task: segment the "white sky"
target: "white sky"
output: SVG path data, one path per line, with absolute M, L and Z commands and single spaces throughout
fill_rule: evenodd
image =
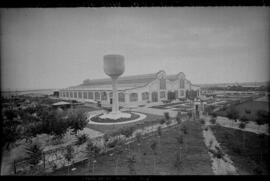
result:
M 126 69 L 123 75 L 129 75 L 151 73 L 164 70 L 169 74 L 175 74 L 182 71 L 192 83 L 214 83 L 260 81 L 269 81 L 269 39 L 270 11 L 269 7 L 173 7 L 170 8 L 43 8 L 1 9 L 1 82 L 2 88 L 19 89 L 62 88 L 79 84 L 86 78 L 94 79 L 107 77 L 103 71 L 103 55 L 110 53 L 121 54 L 125 56 Z

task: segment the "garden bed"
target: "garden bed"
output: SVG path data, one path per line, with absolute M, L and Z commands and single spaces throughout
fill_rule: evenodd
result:
M 135 155 L 135 162 L 134 167 L 136 172 L 132 174 L 143 175 L 213 175 L 210 159 L 203 141 L 200 125 L 195 122 L 187 121 L 182 123 L 185 124 L 187 128 L 188 134 L 184 136 L 184 148 L 181 152 L 182 156 L 182 163 L 178 169 L 174 165 L 176 159 L 177 149 L 179 148 L 177 143 L 175 137 L 179 132 L 179 128 L 171 128 L 166 131 L 163 131 L 160 139 L 160 143 L 157 135 L 152 136 L 142 140 L 140 147 L 136 142 L 131 143 L 130 146 L 131 153 Z M 117 172 L 115 172 L 116 155 L 100 155 L 97 159 L 94 172 L 89 172 L 89 168 L 87 162 L 81 163 L 76 165 L 76 170 L 70 173 L 73 175 L 127 175 L 131 174 L 127 162 L 127 157 L 129 154 L 127 146 L 120 155 L 119 153 L 119 159 Z M 49 175 L 66 175 L 68 169 L 64 168 Z M 155 139 L 157 142 L 157 150 L 156 148 L 157 155 L 154 155 L 150 145 Z M 154 159 L 156 164 L 154 170 Z
M 213 126 L 212 129 L 215 136 L 218 141 L 221 145 L 222 148 L 231 158 L 238 170 L 240 175 L 242 174 L 246 175 L 247 174 L 269 174 L 269 168 L 268 164 L 269 158 L 269 136 L 261 137 L 259 135 L 252 133 L 219 126 Z
M 140 115 L 129 112 L 130 115 L 131 113 L 131 117 L 129 118 L 120 118 L 116 120 L 115 119 L 105 118 L 103 119 L 99 117 L 102 115 L 104 114 L 100 114 L 95 116 L 91 118 L 91 121 L 101 123 L 109 123 L 124 122 L 134 120 L 140 117 Z

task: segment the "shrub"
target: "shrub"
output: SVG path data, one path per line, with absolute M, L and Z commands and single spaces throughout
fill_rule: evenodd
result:
M 81 134 L 83 135 L 79 135 L 77 136 L 77 140 L 75 144 L 77 145 L 81 145 L 87 141 L 88 139 L 88 138 L 87 134 Z
M 127 138 L 132 136 L 134 129 L 133 127 L 127 127 L 129 128 L 125 128 L 121 129 L 121 134 L 125 136 Z
M 248 114 L 252 113 L 251 112 L 251 110 L 249 109 L 245 109 L 245 113 Z
M 165 122 L 165 120 L 163 119 L 162 120 L 161 118 L 160 123 L 162 126 Z
M 211 124 L 216 124 L 216 119 L 215 118 L 211 118 L 210 121 Z
M 165 119 L 168 120 L 170 119 L 169 112 L 165 112 L 164 115 Z
M 189 133 L 187 132 L 187 128 L 184 124 L 181 128 L 181 131 L 185 134 Z
M 244 129 L 246 125 L 244 122 L 242 122 L 239 124 L 239 128 Z
M 203 126 L 205 123 L 204 119 L 200 119 L 200 122 Z
M 227 117 L 230 119 L 232 119 L 236 121 L 239 117 L 239 112 L 233 107 L 227 110 Z

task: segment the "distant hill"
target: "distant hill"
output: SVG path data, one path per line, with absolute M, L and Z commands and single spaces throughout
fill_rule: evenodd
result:
M 53 94 L 54 90 L 55 91 L 59 89 L 37 89 L 35 90 L 26 90 L 10 91 L 1 91 L 1 95 L 5 96 L 10 95 L 34 95 L 32 94 L 41 95 L 49 95 Z
M 268 87 L 270 86 L 270 82 L 268 81 L 264 81 L 266 82 L 251 82 L 235 83 L 214 83 L 210 84 L 212 83 L 208 84 L 195 84 L 203 88 L 214 87 L 220 87 L 235 86 L 239 85 L 245 87 L 259 87 L 264 86 Z

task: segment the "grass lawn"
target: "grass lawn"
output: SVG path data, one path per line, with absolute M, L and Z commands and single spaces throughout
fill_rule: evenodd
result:
M 146 115 L 146 118 L 140 121 L 131 123 L 114 125 L 102 125 L 88 124 L 87 127 L 91 129 L 96 130 L 103 133 L 109 134 L 115 132 L 120 129 L 125 128 L 123 127 L 128 127 L 136 125 L 137 125 L 139 129 L 139 127 L 143 127 L 145 123 L 151 125 L 149 124 L 159 123 L 161 119 L 165 118 L 162 116 L 155 115 L 143 113 L 144 114 Z
M 135 166 L 135 170 L 137 175 L 213 175 L 210 158 L 207 152 L 207 150 L 203 141 L 202 131 L 199 123 L 188 121 L 182 123 L 185 124 L 187 128 L 188 134 L 184 136 L 184 144 L 185 146 L 181 153 L 182 153 L 182 162 L 180 167 L 176 168 L 174 165 L 176 158 L 177 151 L 178 147 L 175 137 L 179 132 L 179 128 L 171 128 L 167 130 L 162 132 L 161 143 L 159 144 L 158 138 L 156 135 L 144 139 L 140 147 L 135 142 L 130 144 L 131 152 L 135 155 L 136 161 Z M 87 162 L 78 163 L 76 166 L 75 164 L 76 170 L 70 173 L 73 175 L 114 175 L 116 155 L 110 156 L 107 154 L 105 155 L 101 155 L 97 158 L 97 162 L 95 166 L 95 172 L 90 174 Z M 127 161 L 128 151 L 126 150 L 120 154 L 118 166 L 118 170 L 117 175 L 126 175 L 130 174 Z M 150 146 L 153 140 L 157 140 L 157 155 L 155 156 L 156 160 L 156 168 L 154 172 L 154 157 Z M 63 168 L 52 173 L 49 175 L 67 175 L 67 168 Z
M 212 130 L 218 141 L 223 149 L 231 158 L 235 165 L 239 170 L 240 174 L 258 174 L 255 169 L 262 170 L 262 174 L 269 174 L 269 169 L 268 165 L 269 157 L 269 136 L 265 136 L 265 137 L 260 139 L 259 135 L 249 132 L 242 132 L 244 131 L 218 126 L 214 126 Z M 243 143 L 243 137 L 246 140 Z
M 269 111 L 269 106 L 268 102 L 258 101 L 251 101 L 240 104 L 235 107 L 238 112 L 239 110 L 239 115 L 242 116 L 246 116 L 249 120 L 253 121 L 256 117 L 256 114 L 258 110 L 264 110 Z M 221 116 L 226 116 L 226 111 L 218 111 L 217 114 Z M 246 108 L 252 112 L 249 114 L 245 113 Z

